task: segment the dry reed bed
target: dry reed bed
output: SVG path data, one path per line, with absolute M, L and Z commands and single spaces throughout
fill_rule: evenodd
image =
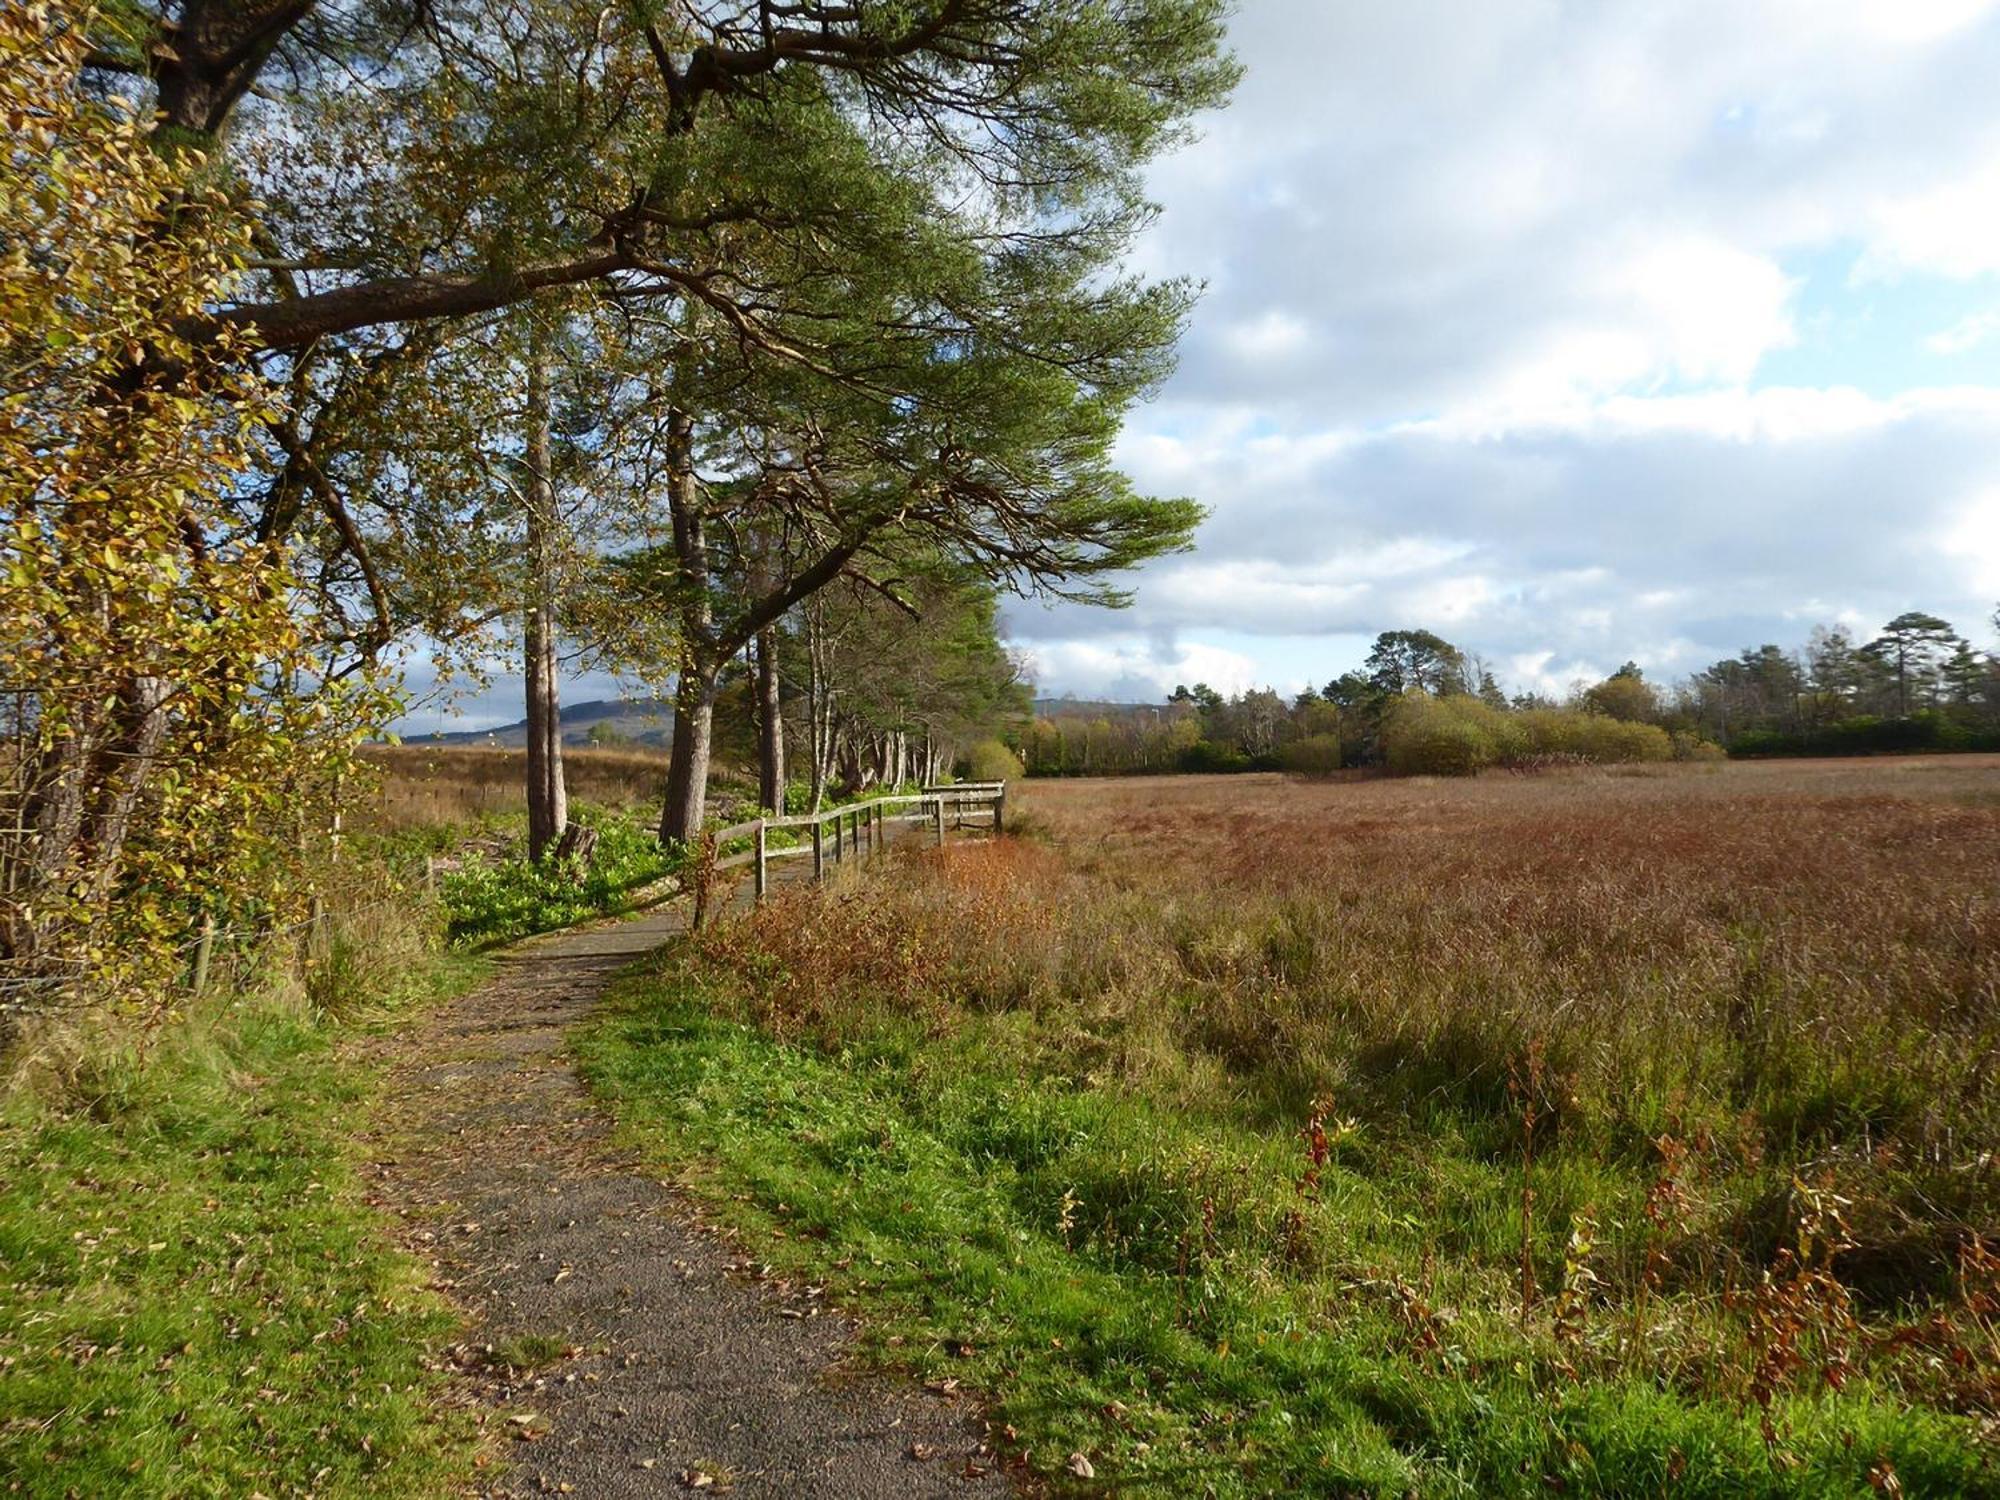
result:
M 1503 1128 L 1513 1114 L 1507 1083 L 1531 1044 L 1560 1083 L 1551 1113 L 1602 1149 L 1641 1157 L 1660 1136 L 1701 1137 L 1738 1190 L 1717 1195 L 1703 1258 L 1760 1260 L 1783 1238 L 1786 1179 L 1794 1172 L 1835 1174 L 1854 1198 L 1844 1272 L 1889 1299 L 1941 1281 L 1964 1244 L 2000 1230 L 2000 1192 L 1990 1147 L 2000 1134 L 2000 758 L 1777 764 L 1657 772 L 1315 786 L 1276 778 L 1034 785 L 1020 801 L 1070 858 L 1038 880 L 1036 899 L 1071 913 L 1038 954 L 1028 944 L 1008 963 L 1015 990 L 1073 987 L 1053 977 L 1069 964 L 1103 968 L 1103 1007 L 1134 1006 L 1132 1036 L 1152 1031 L 1139 1008 L 1180 993 L 1136 1058 L 1174 1056 L 1181 1036 L 1221 1070 L 1217 1083 L 1280 1115 L 1322 1095 L 1407 1119 L 1445 1108 Z
M 1338 1493 L 1530 1493 L 1561 1483 L 1600 1493 L 1703 1493 L 1992 1493 L 2000 1415 L 2000 757 L 1698 767 L 1444 781 L 1244 777 L 1027 783 L 1009 805 L 1020 838 L 929 852 L 818 897 L 798 892 L 706 935 L 642 994 L 610 1056 L 654 1116 L 838 1233 L 850 1224 L 937 1269 L 923 1293 L 1012 1308 L 983 1332 L 1036 1392 L 1021 1409 L 1071 1442 L 1087 1423 L 1049 1416 L 1101 1398 L 1152 1406 L 1150 1443 L 1111 1448 L 1168 1494 L 1177 1454 L 1234 1470 L 1250 1454 L 1295 1477 L 1347 1465 Z M 961 1242 L 1009 1248 L 976 1268 L 954 1257 Z M 1353 1456 L 1378 1440 L 1394 1451 L 1377 1472 Z M 913 1204 L 952 1203 L 917 1227 Z
M 1295 1130 L 1318 1102 L 1369 1119 L 1377 1142 L 1418 1141 L 1444 1124 L 1494 1161 L 1520 1151 L 1522 1067 L 1535 1056 L 1544 1149 L 1567 1146 L 1606 1165 L 1547 1187 L 1546 1224 L 1590 1211 L 1635 1227 L 1661 1139 L 1690 1143 L 1707 1186 L 1676 1251 L 1686 1277 L 1714 1282 L 1757 1273 L 1797 1226 L 1795 1179 L 1836 1182 L 1846 1198 L 1842 1275 L 1882 1305 L 1945 1289 L 1966 1246 L 2000 1241 L 2000 1179 L 1990 1146 L 2000 1137 L 2000 758 L 1822 763 L 1437 781 L 1306 783 L 1273 776 L 1029 783 L 1017 800 L 1034 840 L 947 858 L 937 870 L 812 910 L 774 910 L 745 940 L 775 961 L 757 1005 L 778 1032 L 832 1036 L 864 1026 L 884 1001 L 933 1010 L 941 1028 L 959 1008 L 1033 1011 L 1038 1064 Z M 1605 1233 L 1607 1270 L 1630 1285 L 1642 1274 L 1640 1235 Z
M 525 749 L 412 744 L 397 746 L 370 746 L 363 759 L 379 773 L 379 784 L 357 798 L 351 812 L 365 827 L 388 829 L 475 822 L 489 815 L 519 813 L 525 802 Z M 663 755 L 626 751 L 565 749 L 564 766 L 572 798 L 610 808 L 645 809 L 657 801 L 663 789 L 667 762 Z

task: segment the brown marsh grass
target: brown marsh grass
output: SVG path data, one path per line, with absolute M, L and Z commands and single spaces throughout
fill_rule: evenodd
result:
M 2000 1477 L 2000 756 L 1312 782 L 1269 776 L 1025 782 L 1009 800 L 1014 839 L 935 850 L 779 901 L 706 935 L 635 995 L 599 1066 L 630 1101 L 829 1233 L 834 1270 L 859 1251 L 938 1268 L 916 1295 L 979 1330 L 1006 1375 L 1046 1395 L 1015 1398 L 1022 1422 L 1077 1445 L 1098 1402 L 1151 1413 L 1145 1438 L 1095 1433 L 1139 1492 L 1182 1493 L 1192 1463 L 1215 1493 L 1994 1494 Z
M 379 784 L 350 811 L 362 826 L 378 831 L 476 822 L 489 815 L 520 812 L 524 804 L 525 758 L 524 749 L 408 744 L 367 747 L 363 758 L 381 773 Z M 644 811 L 657 802 L 663 790 L 667 763 L 665 755 L 633 751 L 565 749 L 564 766 L 572 798 L 614 809 Z

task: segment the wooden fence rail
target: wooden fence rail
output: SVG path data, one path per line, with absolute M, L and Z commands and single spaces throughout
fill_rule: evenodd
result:
M 988 825 L 996 835 L 1004 831 L 1006 782 L 981 782 L 926 787 L 916 794 L 888 796 L 805 815 L 757 818 L 717 830 L 712 835 L 717 847 L 745 837 L 753 839 L 752 848 L 717 860 L 712 867 L 716 872 L 755 864 L 755 898 L 761 902 L 768 892 L 770 861 L 811 854 L 815 879 L 824 879 L 829 868 L 863 856 L 863 844 L 871 855 L 886 846 L 890 822 L 930 824 L 937 845 L 944 844 L 948 811 L 955 817 L 955 826 L 964 827 L 967 811 L 988 814 Z M 810 842 L 773 846 L 769 834 L 794 829 L 810 831 Z

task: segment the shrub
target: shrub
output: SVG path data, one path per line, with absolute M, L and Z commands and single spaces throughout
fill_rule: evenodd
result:
M 649 830 L 623 815 L 589 807 L 578 807 L 576 820 L 597 827 L 599 838 L 589 870 L 578 871 L 557 865 L 552 859 L 530 862 L 521 847 L 513 847 L 500 857 L 475 860 L 444 877 L 439 887 L 449 920 L 449 937 L 457 945 L 486 946 L 630 908 L 631 893 L 673 871 L 678 863 L 673 850 L 662 846 Z
M 1384 722 L 1383 745 L 1388 768 L 1399 774 L 1470 775 L 1502 759 L 1501 736 L 1495 723 L 1502 715 L 1470 697 L 1433 698 L 1416 692 L 1399 699 L 1391 708 Z
M 1312 776 L 1327 776 L 1341 768 L 1341 740 L 1336 733 L 1309 736 L 1285 745 L 1279 752 L 1278 759 L 1282 770 Z
M 1600 765 L 1673 759 L 1673 742 L 1664 730 L 1654 725 L 1613 719 L 1599 714 L 1554 709 L 1509 713 L 1465 695 L 1436 698 L 1412 693 L 1394 703 L 1384 724 L 1383 743 L 1389 769 L 1400 774 L 1469 775 L 1491 765 L 1549 768 L 1572 760 Z
M 1019 779 L 1025 774 L 1021 761 L 1005 743 L 997 739 L 986 739 L 973 744 L 959 762 L 965 779 L 973 781 L 999 781 Z
M 1181 752 L 1177 758 L 1177 769 L 1187 773 L 1204 774 L 1245 772 L 1253 769 L 1250 757 L 1234 747 L 1207 740 L 1199 740 Z
M 1675 730 L 1671 736 L 1672 758 L 1677 761 L 1690 762 L 1715 762 L 1727 759 L 1727 752 L 1719 745 L 1691 731 Z

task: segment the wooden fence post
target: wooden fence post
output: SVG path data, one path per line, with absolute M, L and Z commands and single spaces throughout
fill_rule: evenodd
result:
M 812 825 L 813 867 L 815 880 L 819 881 L 825 879 L 825 865 L 823 831 L 823 822 L 816 820 Z
M 756 904 L 761 904 L 766 896 L 768 888 L 767 843 L 767 819 L 760 817 L 757 821 L 755 833 L 754 896 Z
M 1006 792 L 1004 783 L 1002 783 L 994 798 L 992 806 L 992 825 L 994 837 L 999 837 L 1004 831 L 1004 808 Z
M 216 927 L 214 914 L 205 912 L 197 945 L 192 980 L 192 992 L 197 998 L 205 993 L 208 984 Z
M 934 819 L 935 844 L 941 848 L 945 842 L 945 821 L 944 798 L 941 793 L 932 798 Z

